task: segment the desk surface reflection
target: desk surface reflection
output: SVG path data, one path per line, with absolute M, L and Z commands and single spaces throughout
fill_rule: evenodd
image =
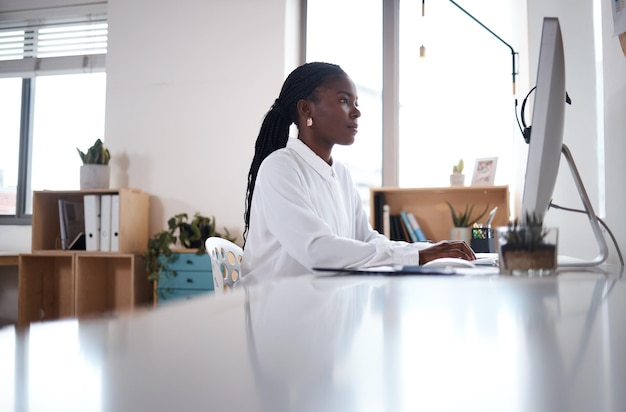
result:
M 527 279 L 504 277 L 384 277 L 378 276 L 294 277 L 249 288 L 242 288 L 222 297 L 211 296 L 110 319 L 72 320 L 35 324 L 21 334 L 12 328 L 0 329 L 0 411 L 24 411 L 334 411 L 625 411 L 626 406 L 626 283 L 613 270 L 612 277 L 601 272 L 564 273 L 548 278 Z

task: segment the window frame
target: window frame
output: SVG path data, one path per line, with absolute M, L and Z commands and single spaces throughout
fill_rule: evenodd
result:
M 30 209 L 32 201 L 32 187 L 31 176 L 32 172 L 33 132 L 36 82 L 38 76 L 106 72 L 106 52 L 90 54 L 71 54 L 52 57 L 26 57 L 14 60 L 1 60 L 0 78 L 22 78 L 22 89 L 20 107 L 20 122 L 16 198 L 16 209 L 14 215 L 0 215 L 0 226 L 13 225 L 19 226 L 32 225 L 32 214 L 25 212 Z M 60 22 L 68 24 L 107 23 L 106 3 L 87 6 L 69 6 L 52 10 L 44 9 L 38 9 L 31 12 L 0 12 L 0 29 L 21 27 L 28 32 L 33 25 L 37 29 L 55 26 Z

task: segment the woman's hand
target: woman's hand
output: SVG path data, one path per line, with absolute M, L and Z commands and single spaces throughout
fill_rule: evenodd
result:
M 429 247 L 419 251 L 419 264 L 422 265 L 429 261 L 439 258 L 446 257 L 460 258 L 468 260 L 475 260 L 476 257 L 473 251 L 467 244 L 465 241 L 443 241 L 436 243 Z

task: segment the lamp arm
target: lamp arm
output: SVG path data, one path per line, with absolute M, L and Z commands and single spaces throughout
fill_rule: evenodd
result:
M 517 73 L 516 66 L 516 56 L 518 56 L 518 53 L 514 51 L 513 47 L 510 45 L 499 36 L 477 19 L 462 7 L 453 0 L 449 0 L 450 2 L 472 19 L 482 27 L 490 33 L 504 44 L 510 49 L 512 58 L 512 74 L 513 90 L 513 94 L 517 93 L 516 92 L 516 77 Z

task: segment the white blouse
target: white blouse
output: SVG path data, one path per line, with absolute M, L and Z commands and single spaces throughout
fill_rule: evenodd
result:
M 430 246 L 425 244 L 391 241 L 371 228 L 350 173 L 344 165 L 335 161 L 331 167 L 299 139 L 289 138 L 286 148 L 271 153 L 262 163 L 258 172 L 251 207 L 249 230 L 242 260 L 242 274 L 246 283 L 276 276 L 288 276 L 313 273 L 313 267 L 344 267 L 348 268 L 387 265 L 417 265 L 419 261 L 418 249 Z

